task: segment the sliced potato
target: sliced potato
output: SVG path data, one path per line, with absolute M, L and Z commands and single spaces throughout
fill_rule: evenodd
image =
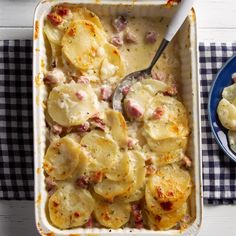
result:
M 118 143 L 120 147 L 124 147 L 127 146 L 128 132 L 126 122 L 122 114 L 122 113 L 119 112 L 114 110 L 110 110 L 106 111 L 106 123 L 107 125 L 110 129 L 113 139 Z
M 168 88 L 166 84 L 160 81 L 152 79 L 143 79 L 143 80 L 134 84 L 130 87 L 129 91 L 124 100 L 124 106 L 125 110 L 127 106 L 129 100 L 134 100 L 138 105 L 142 107 L 144 111 L 145 111 L 151 99 L 159 92 L 165 92 L 167 89 Z
M 66 84 L 60 85 L 54 88 L 50 93 L 48 98 L 47 105 L 48 112 L 54 121 L 63 126 L 68 127 L 82 124 L 98 111 L 98 103 L 96 95 L 92 89 L 89 85 L 76 83 L 72 81 L 70 84 Z M 84 97 L 82 100 L 78 98 L 77 93 L 83 93 Z
M 50 42 L 51 43 L 55 44 L 59 46 L 61 45 L 61 40 L 64 33 L 63 30 L 59 29 L 60 28 L 53 26 L 47 19 L 44 26 L 44 32 L 46 36 Z
M 98 48 L 104 45 L 106 41 L 106 39 L 104 35 L 98 27 L 89 21 L 83 20 L 79 20 L 71 23 L 62 39 L 62 49 L 63 55 L 65 55 L 68 60 L 78 69 L 85 70 L 91 69 L 95 69 L 99 67 L 103 58 L 97 52 Z
M 137 172 L 142 168 L 138 165 L 140 165 L 141 161 L 137 162 L 137 165 L 136 162 L 136 158 L 135 160 L 133 155 L 132 157 L 130 152 L 126 153 L 129 158 L 129 171 L 125 179 L 118 181 L 114 181 L 109 179 L 105 179 L 101 182 L 97 184 L 94 186 L 94 190 L 96 193 L 110 201 L 112 201 L 114 197 L 121 196 L 128 196 L 132 194 L 136 189 L 137 176 Z M 142 181 L 143 174 L 144 173 L 140 172 L 139 186 L 141 181 Z
M 93 12 L 84 7 L 72 6 L 70 6 L 70 8 L 73 14 L 73 18 L 75 21 L 80 20 L 86 20 L 91 22 L 96 25 L 96 26 L 102 30 L 104 30 L 101 22 L 98 16 Z
M 88 220 L 95 206 L 95 202 L 89 191 L 84 189 L 76 188 L 71 184 L 67 183 L 67 184 L 58 189 L 49 199 L 48 204 L 49 214 L 51 222 L 57 227 L 61 229 L 66 229 L 81 226 L 85 224 Z
M 76 169 L 78 165 L 80 157 L 80 145 L 77 143 L 72 139 L 68 137 L 64 137 L 64 138 L 59 139 L 50 144 L 45 155 L 43 164 L 45 172 L 50 176 L 57 180 L 64 180 L 72 176 L 73 173 Z
M 103 181 L 99 183 L 94 186 L 94 191 L 101 196 L 109 201 L 113 201 L 113 199 L 117 196 L 121 195 L 127 192 L 128 192 L 132 185 L 132 181 L 124 180 L 126 181 L 113 181 L 109 179 L 104 179 Z
M 148 105 L 148 108 L 144 115 L 144 119 L 146 120 L 144 127 L 144 130 L 152 139 L 157 140 L 181 136 L 181 137 L 189 135 L 188 119 L 187 112 L 183 104 L 173 97 L 165 96 L 158 94 L 152 100 Z M 158 107 L 162 107 L 164 111 L 163 115 L 158 119 L 154 119 L 153 116 L 154 112 Z
M 94 211 L 95 216 L 98 222 L 102 225 L 108 228 L 117 229 L 119 228 L 128 222 L 130 217 L 131 207 L 129 203 L 126 203 L 122 201 L 115 201 L 111 203 L 109 203 L 106 201 L 99 199 L 101 200 L 96 201 L 96 203 Z
M 104 53 L 105 51 L 105 56 L 101 65 L 100 72 L 100 77 L 104 83 L 105 80 L 106 81 L 111 84 L 118 82 L 120 79 L 124 77 L 125 71 L 125 65 L 119 51 L 114 45 L 107 43 L 103 45 Z
M 147 206 L 148 210 L 152 212 L 155 215 L 164 214 L 168 212 L 172 212 L 176 210 L 183 205 L 189 196 L 191 192 L 191 178 L 189 172 L 180 168 L 177 164 L 165 166 L 159 169 L 156 174 L 151 177 L 150 178 L 146 187 L 145 196 Z
M 101 134 L 101 136 L 98 132 L 94 131 L 90 131 L 92 132 L 87 133 L 82 139 L 80 144 L 87 150 L 91 158 L 99 165 L 97 168 L 106 172 L 107 171 L 113 166 L 117 159 L 119 159 L 119 150 L 117 144 L 111 139 Z
M 106 176 L 107 178 L 114 181 L 120 181 L 125 180 L 125 179 L 129 173 L 129 167 L 130 169 L 129 162 L 129 157 L 127 153 L 125 152 L 121 152 L 116 161 L 108 171 L 107 169 Z
M 158 167 L 164 166 L 165 165 L 174 163 L 178 162 L 184 158 L 184 150 L 182 149 L 179 149 L 165 153 L 161 155 L 156 156 L 154 160 L 154 164 Z
M 173 227 L 186 215 L 187 211 L 187 205 L 185 202 L 182 206 L 175 211 L 161 215 L 154 215 L 146 210 L 145 211 L 146 214 L 148 219 L 148 222 L 150 229 L 155 230 L 167 230 Z
M 228 102 L 233 103 L 233 102 L 236 97 L 236 85 L 234 82 L 234 84 L 225 88 L 224 89 L 222 93 L 222 97 L 226 99 Z
M 217 109 L 217 113 L 220 121 L 223 126 L 228 129 L 232 130 L 236 130 L 236 106 L 235 106 L 229 102 L 229 101 L 224 98 L 219 102 Z
M 187 141 L 188 141 L 187 137 L 184 137 L 170 138 L 156 141 L 152 139 L 147 135 L 146 134 L 146 139 L 149 146 L 151 150 L 153 150 L 158 155 L 162 155 L 176 150 L 183 149 L 183 151 L 185 151 L 187 147 Z
M 228 138 L 230 147 L 236 154 L 236 131 L 229 130 L 228 133 Z
M 126 194 L 120 196 L 122 197 L 119 197 L 120 200 L 126 202 L 135 202 L 140 200 L 144 197 L 145 193 L 145 189 L 144 186 L 141 188 L 136 190 L 131 193 L 130 192 L 129 190 L 129 192 L 130 194 Z
M 142 191 L 144 187 L 145 181 L 145 176 L 146 172 L 145 165 L 145 161 L 144 157 L 140 152 L 136 151 L 129 151 L 128 153 L 130 161 L 131 161 L 131 165 L 133 168 L 133 182 L 129 189 L 124 193 L 120 196 L 126 201 L 130 202 L 134 200 L 134 199 L 138 199 L 142 197 Z

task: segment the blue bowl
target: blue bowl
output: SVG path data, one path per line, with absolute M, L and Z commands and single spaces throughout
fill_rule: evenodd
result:
M 236 72 L 236 55 L 229 59 L 217 74 L 215 80 L 213 81 L 209 95 L 208 106 L 208 115 L 211 128 L 212 131 L 217 142 L 221 148 L 225 153 L 228 156 L 234 161 L 236 162 L 236 155 L 230 148 L 227 135 L 228 130 L 223 127 L 220 122 L 218 118 L 217 111 L 217 107 L 219 102 L 222 98 L 222 92 L 225 87 L 230 86 L 233 82 L 231 77 L 234 72 Z

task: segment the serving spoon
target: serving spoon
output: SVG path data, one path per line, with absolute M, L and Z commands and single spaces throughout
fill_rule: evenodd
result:
M 125 96 L 123 93 L 124 88 L 125 88 L 129 87 L 141 79 L 150 78 L 152 69 L 158 60 L 169 43 L 182 25 L 188 14 L 193 5 L 194 0 L 182 0 L 177 11 L 171 21 L 169 25 L 166 33 L 153 59 L 148 67 L 148 68 L 138 71 L 133 72 L 129 74 L 119 83 L 114 92 L 112 99 L 112 106 L 114 110 L 117 110 L 124 114 L 123 106 L 122 103 Z

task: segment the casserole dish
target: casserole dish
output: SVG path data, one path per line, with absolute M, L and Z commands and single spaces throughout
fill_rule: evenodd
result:
M 89 229 L 81 228 L 64 230 L 60 230 L 53 226 L 48 220 L 46 211 L 47 197 L 47 192 L 45 191 L 44 174 L 42 165 L 46 147 L 46 129 L 44 113 L 45 106 L 44 101 L 47 94 L 45 87 L 43 85 L 43 72 L 47 62 L 46 49 L 46 42 L 43 33 L 43 26 L 45 17 L 50 11 L 52 6 L 65 1 L 43 1 L 36 7 L 34 22 L 33 66 L 33 93 L 34 115 L 34 149 L 35 171 L 35 204 L 36 224 L 39 231 L 42 235 L 75 235 L 91 233 L 99 234 L 103 235 L 108 233 L 119 234 L 135 234 L 176 235 L 193 235 L 197 233 L 199 229 L 202 215 L 201 188 L 201 147 L 200 140 L 201 140 L 199 120 L 200 115 L 199 102 L 199 83 L 197 79 L 197 60 L 196 37 L 196 23 L 194 10 L 192 11 L 182 27 L 178 35 L 179 39 L 181 68 L 181 80 L 177 82 L 180 84 L 183 102 L 189 112 L 189 120 L 191 132 L 189 143 L 188 154 L 193 158 L 193 166 L 191 173 L 194 187 L 189 201 L 191 217 L 194 219 L 187 229 L 181 230 L 155 231 L 144 229 L 140 230 L 131 228 L 127 228 L 114 230 L 99 228 L 93 228 Z M 109 15 L 127 14 L 131 16 L 143 17 L 148 16 L 152 17 L 159 16 L 171 17 L 177 9 L 169 4 L 167 6 L 164 1 L 86 1 L 80 2 L 72 0 L 66 2 L 78 4 L 85 6 L 100 16 Z

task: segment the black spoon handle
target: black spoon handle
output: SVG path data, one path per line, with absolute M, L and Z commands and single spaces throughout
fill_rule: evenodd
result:
M 153 67 L 156 63 L 157 61 L 160 57 L 165 49 L 169 43 L 169 41 L 165 39 L 163 39 L 153 59 L 150 65 L 147 70 L 148 72 L 152 72 L 151 71 Z

